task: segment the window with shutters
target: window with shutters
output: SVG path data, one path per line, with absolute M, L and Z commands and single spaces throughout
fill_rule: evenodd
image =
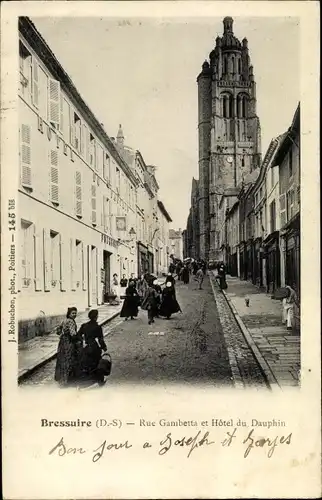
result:
M 32 174 L 31 151 L 31 129 L 30 125 L 22 124 L 21 127 L 20 132 L 21 148 L 20 152 L 21 174 L 21 184 L 23 187 L 32 190 Z
M 65 98 L 63 98 L 62 101 L 62 123 L 60 128 L 63 134 L 64 139 L 67 141 L 69 140 L 71 123 L 70 122 L 70 106 L 68 102 L 67 102 Z
M 106 153 L 102 153 L 104 154 L 104 158 L 103 175 L 104 179 L 109 182 L 110 180 L 110 158 L 108 154 Z
M 96 169 L 96 148 L 95 139 L 94 137 L 90 132 L 89 137 L 89 164 Z
M 31 61 L 32 59 L 31 54 L 25 46 L 20 40 L 19 43 L 19 59 L 20 81 L 20 92 L 21 96 L 28 100 L 30 99 L 31 95 Z
M 73 124 L 72 122 L 73 132 L 72 145 L 74 146 L 76 150 L 80 152 L 81 150 L 81 121 L 79 116 L 74 112 L 73 115 Z
M 60 122 L 58 128 L 59 130 L 63 135 L 64 131 L 64 101 L 62 93 L 60 91 Z
M 81 241 L 76 239 L 75 242 L 75 276 L 76 288 L 77 290 L 81 288 L 82 284 L 83 276 L 83 256 L 82 258 L 83 250 L 83 246 Z
M 275 200 L 273 200 L 270 205 L 270 232 L 273 233 L 276 229 L 276 204 Z
M 51 286 L 54 288 L 59 286 L 59 283 L 61 275 L 61 271 L 60 254 L 61 256 L 60 247 L 60 236 L 56 231 L 50 230 L 50 270 L 49 277 L 51 282 Z
M 280 211 L 280 225 L 281 229 L 284 227 L 287 221 L 286 204 L 286 194 L 284 193 L 279 197 Z
M 88 162 L 88 138 L 89 140 L 88 134 L 88 130 L 85 124 L 82 125 L 81 142 L 81 153 L 86 162 L 87 160 Z
M 116 191 L 119 195 L 120 191 L 120 169 L 118 168 L 116 168 Z
M 47 75 L 44 70 L 40 67 L 38 69 L 38 109 L 39 115 L 42 119 L 46 119 L 48 112 L 47 114 L 48 95 L 47 97 L 48 85 L 48 79 Z
M 55 128 L 59 128 L 60 122 L 60 82 L 49 77 L 48 84 L 48 120 Z
M 105 196 L 103 196 L 103 225 L 102 223 L 105 232 L 108 233 L 110 229 L 110 214 L 111 216 L 110 209 L 110 199 Z
M 59 203 L 59 163 L 58 165 L 59 159 L 58 150 L 56 149 L 54 150 L 50 150 L 49 154 L 50 162 L 50 200 L 53 204 L 58 205 Z
M 37 109 L 39 105 L 39 66 L 37 61 L 35 57 L 32 57 L 32 100 L 33 104 Z
M 21 220 L 20 243 L 20 264 L 21 284 L 21 288 L 31 288 L 34 274 L 34 234 L 33 225 L 30 221 Z
M 295 205 L 294 201 L 295 201 L 294 193 L 294 189 L 290 189 L 287 193 L 287 221 L 290 221 L 293 217 L 295 214 Z
M 97 225 L 97 189 L 96 184 L 92 184 L 91 189 L 91 207 L 92 213 L 91 217 L 92 225 L 95 226 Z
M 102 147 L 98 144 L 96 144 L 96 156 L 97 154 L 96 161 L 96 169 L 99 175 L 102 175 L 103 173 L 104 159 L 104 152 Z
M 82 175 L 80 171 L 76 171 L 75 176 L 75 187 L 76 201 L 75 199 L 76 204 L 75 208 L 76 212 L 76 216 L 80 218 L 83 214 L 82 197 Z

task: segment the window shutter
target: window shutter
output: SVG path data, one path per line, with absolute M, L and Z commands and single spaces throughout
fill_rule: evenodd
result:
M 51 260 L 50 241 L 50 237 L 48 229 L 44 229 L 43 232 L 43 248 L 44 270 L 44 283 L 45 291 L 50 291 L 51 287 L 50 282 L 50 272 Z
M 49 121 L 55 125 L 59 126 L 60 118 L 60 82 L 56 80 L 49 78 L 49 104 L 48 109 L 49 117 Z
M 97 299 L 97 305 L 100 305 L 101 303 L 100 291 L 101 283 L 100 277 L 101 277 L 100 273 L 99 252 L 97 246 L 95 249 L 96 267 L 96 283 L 97 291 L 96 295 Z
M 64 240 L 60 234 L 60 241 L 59 239 L 60 249 L 60 290 L 62 291 L 66 291 L 67 289 L 67 279 L 69 272 L 68 258 L 66 249 L 66 245 Z
M 92 209 L 92 224 L 96 224 L 97 222 L 97 210 L 96 191 L 96 185 L 94 184 L 92 184 L 91 189 L 91 193 L 92 197 L 91 201 Z
M 76 193 L 76 216 L 81 217 L 82 215 L 82 180 L 81 173 L 80 171 L 76 171 L 75 175 Z
M 88 269 L 88 254 L 87 256 L 88 251 L 88 247 L 82 243 L 82 287 L 85 292 L 87 289 Z
M 33 236 L 31 232 L 31 227 L 30 225 L 26 231 L 27 240 L 26 247 L 26 277 L 29 281 L 28 282 L 28 286 L 30 286 L 31 278 L 32 278 L 31 273 L 32 266 L 33 250 L 33 244 L 32 246 L 33 240 Z
M 32 101 L 34 105 L 34 106 L 38 108 L 39 102 L 39 68 L 37 60 L 33 57 L 32 60 Z
M 31 157 L 31 127 L 23 123 L 21 126 L 21 182 L 22 186 L 27 187 L 31 187 L 32 185 Z
M 107 177 L 107 158 L 105 153 L 103 150 L 103 177 L 106 181 Z
M 64 116 L 63 101 L 63 97 L 61 93 L 60 94 L 60 121 L 59 128 L 62 133 L 64 129 Z
M 42 244 L 41 235 L 36 230 L 36 228 L 34 228 L 34 252 L 35 286 L 35 291 L 39 291 L 43 289 L 43 259 Z
M 71 123 L 70 130 L 70 142 L 73 147 L 75 147 L 75 136 L 76 138 L 75 130 L 74 113 L 73 109 L 70 109 L 70 125 Z
M 286 206 L 286 194 L 284 193 L 279 197 L 280 211 L 280 228 L 282 229 L 285 225 L 287 221 Z
M 80 151 L 82 156 L 84 157 L 86 156 L 85 149 L 85 140 L 86 128 L 84 124 L 83 123 L 81 130 L 81 147 Z
M 58 151 L 56 150 L 51 150 L 50 153 L 50 201 L 53 203 L 59 203 L 59 179 L 58 156 Z
M 76 289 L 76 271 L 75 267 L 76 263 L 76 243 L 74 238 L 70 238 L 70 253 L 71 273 L 71 290 L 75 291 Z
M 86 162 L 89 162 L 89 135 L 88 130 L 85 124 L 83 124 L 82 142 L 83 144 L 83 156 Z

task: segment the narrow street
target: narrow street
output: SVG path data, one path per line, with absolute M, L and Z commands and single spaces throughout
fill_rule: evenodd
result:
M 241 333 L 221 293 L 215 289 L 216 300 L 208 277 L 204 282 L 203 290 L 197 290 L 197 284 L 192 280 L 189 285 L 177 284 L 177 296 L 183 312 L 175 315 L 169 320 L 157 318 L 153 325 L 148 325 L 146 311 L 140 311 L 138 319 L 126 321 L 118 317 L 113 320 L 104 327 L 105 339 L 114 364 L 107 385 L 120 384 L 188 384 L 233 387 L 235 381 L 232 371 L 232 359 L 236 360 L 243 386 L 265 386 L 265 381 L 254 358 Z M 24 380 L 22 386 L 55 384 L 53 377 L 56 360 L 52 360 Z

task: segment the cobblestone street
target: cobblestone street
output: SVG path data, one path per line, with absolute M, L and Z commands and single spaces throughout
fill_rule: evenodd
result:
M 257 386 L 266 387 L 265 381 L 257 363 L 240 330 L 222 294 L 213 288 L 210 281 L 205 279 L 203 290 L 199 291 L 194 280 L 188 285 L 178 285 L 177 294 L 183 313 L 175 315 L 169 320 L 157 319 L 153 325 L 148 325 L 146 311 L 140 311 L 139 316 L 136 320 L 126 322 L 117 317 L 104 327 L 108 349 L 113 361 L 112 373 L 108 379 L 108 386 L 115 384 L 155 384 L 160 383 L 166 385 L 172 383 L 234 387 Z M 53 376 L 55 364 L 55 359 L 37 370 L 20 385 L 22 386 L 54 384 Z

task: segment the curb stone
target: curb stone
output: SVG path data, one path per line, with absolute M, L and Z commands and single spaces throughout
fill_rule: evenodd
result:
M 226 344 L 228 354 L 229 362 L 232 374 L 232 378 L 234 385 L 235 388 L 239 389 L 243 389 L 245 388 L 240 371 L 238 367 L 238 365 L 236 357 L 233 350 L 227 344 L 227 340 L 224 331 L 223 332 Z M 214 284 L 211 276 L 209 276 L 209 278 L 211 286 L 215 301 L 216 301 Z
M 54 347 L 56 348 L 52 350 L 40 359 L 35 365 L 30 367 L 31 368 L 24 369 L 19 371 L 18 376 L 18 384 L 30 375 L 43 366 L 49 362 L 56 358 L 57 352 L 57 347 Z M 103 326 L 111 321 L 117 317 L 120 313 L 120 311 L 113 313 L 113 315 L 99 323 L 100 326 Z M 105 337 L 108 335 L 106 334 L 103 336 Z

